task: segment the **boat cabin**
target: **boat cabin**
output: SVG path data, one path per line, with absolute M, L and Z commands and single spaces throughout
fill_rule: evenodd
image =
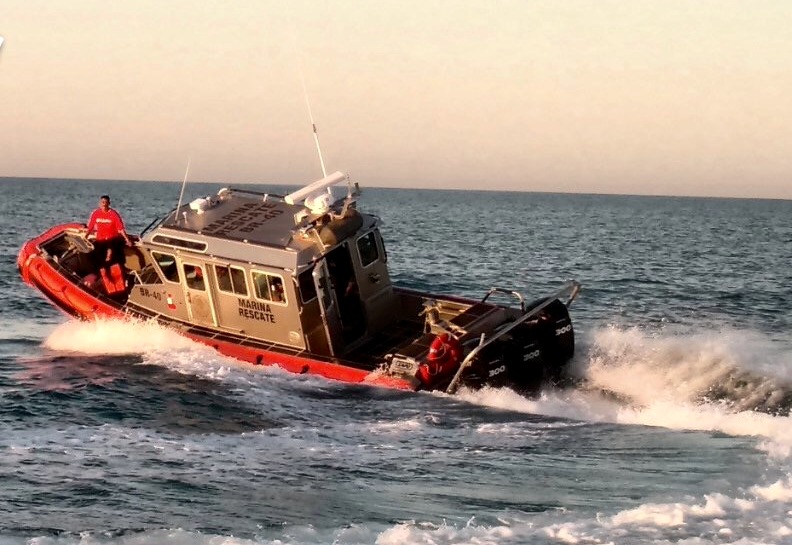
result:
M 332 357 L 349 351 L 387 326 L 393 317 L 394 294 L 387 267 L 387 256 L 379 230 L 380 220 L 375 216 L 358 212 L 356 205 L 357 188 L 348 184 L 347 196 L 334 201 L 329 188 L 348 179 L 339 171 L 286 197 L 239 189 L 223 189 L 215 196 L 197 200 L 178 208 L 142 232 L 140 242 L 127 257 L 126 266 L 131 272 L 134 284 L 128 295 L 127 304 L 181 321 Z

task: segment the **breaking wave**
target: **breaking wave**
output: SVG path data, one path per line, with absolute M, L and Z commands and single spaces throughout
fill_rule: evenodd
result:
M 690 333 L 666 331 L 656 334 L 649 334 L 637 328 L 623 329 L 610 327 L 595 331 L 583 368 L 578 370 L 589 386 L 610 392 L 639 406 L 650 406 L 659 402 L 678 403 L 720 403 L 733 412 L 756 410 L 773 414 L 788 414 L 792 404 L 792 353 L 776 342 L 756 332 L 732 330 Z
M 783 344 L 754 332 L 730 331 L 687 334 L 674 332 L 648 333 L 635 328 L 623 329 L 609 327 L 593 331 L 586 348 L 579 350 L 574 371 L 581 379 L 579 387 L 568 389 L 547 389 L 536 398 L 528 399 L 508 389 L 487 388 L 477 391 L 462 391 L 459 395 L 469 402 L 506 410 L 586 421 L 662 427 L 675 430 L 716 431 L 730 435 L 762 438 L 759 447 L 776 458 L 789 458 L 792 454 L 792 380 L 792 356 Z

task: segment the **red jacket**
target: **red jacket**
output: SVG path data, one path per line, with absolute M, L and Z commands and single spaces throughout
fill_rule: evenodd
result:
M 113 209 L 109 209 L 105 212 L 101 208 L 97 208 L 91 215 L 87 227 L 89 233 L 96 232 L 96 241 L 108 241 L 123 236 L 125 229 L 123 221 L 118 213 Z

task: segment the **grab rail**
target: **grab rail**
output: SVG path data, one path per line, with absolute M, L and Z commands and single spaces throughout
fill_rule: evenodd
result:
M 513 296 L 517 299 L 520 304 L 520 308 L 523 313 L 525 313 L 525 301 L 523 297 L 519 292 L 502 288 L 496 287 L 491 287 L 482 299 L 480 303 L 485 303 L 489 297 L 495 293 L 500 293 Z
M 451 381 L 446 389 L 446 393 L 452 394 L 456 391 L 459 380 L 464 370 L 471 365 L 473 361 L 479 352 L 512 330 L 540 312 L 556 300 L 569 291 L 569 295 L 565 304 L 567 306 L 575 299 L 580 290 L 580 283 L 574 280 L 568 282 L 543 302 L 524 314 L 516 320 L 500 330 L 495 332 L 488 338 L 482 333 L 479 344 L 471 350 L 465 358 Z

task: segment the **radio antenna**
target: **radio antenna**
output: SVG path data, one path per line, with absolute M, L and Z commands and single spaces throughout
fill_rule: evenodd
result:
M 188 158 L 187 166 L 185 172 L 178 202 L 176 210 L 176 222 L 178 225 L 178 210 L 180 209 L 182 201 L 188 175 L 191 161 L 191 157 Z
M 323 177 L 327 177 L 327 174 L 319 141 L 318 134 L 312 111 L 302 68 L 302 62 L 299 63 L 301 81 L 312 127 L 313 134 L 320 162 Z

